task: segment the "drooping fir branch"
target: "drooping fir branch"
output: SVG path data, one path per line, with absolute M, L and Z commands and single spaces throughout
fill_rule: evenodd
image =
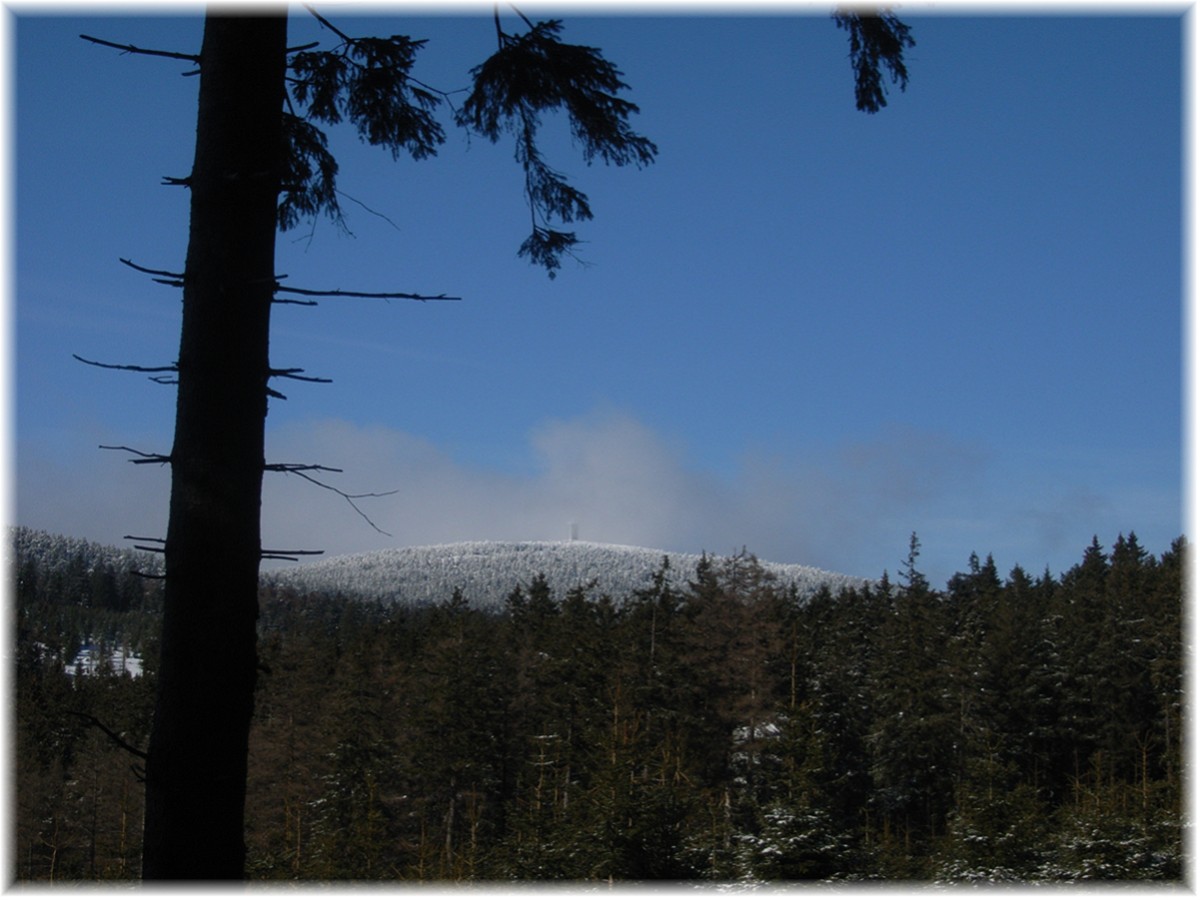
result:
M 497 53 L 472 71 L 473 85 L 462 109 L 454 109 L 450 92 L 434 88 L 412 76 L 412 66 L 425 41 L 397 35 L 386 38 L 355 38 L 306 5 L 318 23 L 342 41 L 334 50 L 300 51 L 290 56 L 285 132 L 288 147 L 278 221 L 282 231 L 322 214 L 345 228 L 336 182 L 338 166 L 317 123 L 334 124 L 349 118 L 365 142 L 389 149 L 395 159 L 404 151 L 417 160 L 433 155 L 446 136 L 432 114 L 443 101 L 453 109 L 455 122 L 496 142 L 504 131 L 518 137 L 517 157 L 524 170 L 524 195 L 532 216 L 531 232 L 517 251 L 553 276 L 580 242 L 574 233 L 555 224 L 592 218 L 586 195 L 543 160 L 535 145 L 542 112 L 562 109 L 589 165 L 597 157 L 613 165 L 648 165 L 658 153 L 654 144 L 628 127 L 628 117 L 639 109 L 617 95 L 627 88 L 619 71 L 594 48 L 561 43 L 561 21 L 534 22 L 513 6 L 528 31 L 519 35 L 505 33 L 496 7 Z
M 870 113 L 878 112 L 887 105 L 886 94 L 881 67 L 886 67 L 890 73 L 892 82 L 903 91 L 907 88 L 908 75 L 903 56 L 905 50 L 916 45 L 909 28 L 885 7 L 875 12 L 862 12 L 843 8 L 833 13 L 837 26 L 849 32 L 851 62 L 855 77 L 856 109 Z
M 309 4 L 304 4 L 305 9 L 324 27 L 340 38 L 343 42 L 339 50 L 345 54 L 347 49 L 374 39 L 365 39 L 352 37 L 334 25 L 327 19 L 321 15 Z M 448 101 L 453 94 L 465 92 L 466 88 L 448 91 L 434 87 L 406 72 L 405 77 L 407 81 L 443 98 Z M 401 41 L 410 42 L 415 46 L 422 46 L 427 42 L 423 40 L 413 41 L 405 36 Z M 344 56 L 350 64 L 357 65 L 352 55 Z M 308 49 L 318 44 L 315 43 L 300 49 Z M 398 39 L 394 35 L 390 40 L 394 41 Z
M 417 54 L 427 42 L 399 35 L 382 38 L 355 38 L 338 28 L 311 8 L 306 7 L 318 22 L 342 41 L 332 50 L 304 49 L 289 56 L 288 93 L 284 118 L 287 152 L 283 182 L 285 188 L 279 206 L 279 227 L 285 231 L 321 212 L 340 225 L 343 221 L 336 188 L 337 162 L 329 151 L 326 136 L 316 123 L 335 125 L 346 119 L 353 124 L 364 142 L 387 149 L 396 160 L 404 151 L 417 160 L 432 156 L 446 137 L 433 112 L 450 95 L 414 78 L 411 71 Z
M 563 24 L 558 19 L 533 23 L 516 10 L 529 29 L 518 36 L 503 31 L 498 10 L 493 13 L 499 48 L 490 58 L 471 70 L 474 88 L 456 115 L 456 122 L 496 143 L 505 132 L 516 138 L 516 156 L 525 173 L 525 195 L 533 220 L 531 233 L 517 253 L 543 266 L 551 277 L 578 242 L 574 233 L 551 227 L 551 220 L 567 222 L 592 218 L 586 195 L 569 184 L 563 175 L 546 164 L 536 146 L 542 113 L 558 110 L 566 114 L 572 135 L 582 149 L 585 161 L 590 164 L 598 157 L 608 165 L 646 167 L 657 157 L 657 145 L 631 129 L 627 119 L 639 111 L 637 105 L 617 95 L 629 87 L 622 79 L 622 73 L 595 48 L 562 43 L 558 36 Z
M 328 141 L 324 132 L 294 109 L 291 98 L 287 97 L 288 109 L 283 112 L 283 125 L 286 148 L 281 183 L 281 196 L 278 208 L 279 229 L 286 232 L 306 219 L 316 220 L 318 214 L 323 213 L 339 227 L 345 228 L 336 186 L 338 162 L 328 148 Z

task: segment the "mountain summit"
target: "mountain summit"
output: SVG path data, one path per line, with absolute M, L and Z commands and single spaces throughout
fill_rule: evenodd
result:
M 335 557 L 316 563 L 264 572 L 262 582 L 278 589 L 339 594 L 350 598 L 420 606 L 449 599 L 458 588 L 473 607 L 497 608 L 517 585 L 526 585 L 541 573 L 558 595 L 581 585 L 594 585 L 594 592 L 620 600 L 637 589 L 646 588 L 666 558 L 668 583 L 681 590 L 694 575 L 702 556 L 629 546 L 576 541 L 542 542 L 481 541 L 393 549 Z M 806 566 L 758 561 L 760 566 L 783 586 L 794 586 L 801 596 L 810 595 L 826 584 L 836 593 L 842 586 L 860 587 L 865 580 Z

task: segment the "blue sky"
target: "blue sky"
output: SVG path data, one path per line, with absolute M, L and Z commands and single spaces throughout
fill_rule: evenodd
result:
M 898 569 L 914 530 L 922 542 L 921 567 L 936 585 L 990 552 L 1000 569 L 1063 572 L 1097 534 L 1104 545 L 1130 530 L 1155 554 L 1182 532 L 1182 19 L 1177 15 L 922 15 L 899 11 L 913 27 L 909 88 L 874 117 L 855 111 L 845 35 L 824 15 L 600 14 L 566 8 L 564 40 L 600 47 L 621 68 L 642 111 L 633 124 L 660 146 L 658 163 L 644 170 L 587 167 L 551 121 L 547 153 L 590 197 L 597 219 L 580 227 L 586 267 L 569 262 L 554 281 L 515 256 L 528 220 L 512 148 L 454 130 L 436 159 L 416 163 L 361 145 L 349 129 L 331 131 L 352 236 L 323 221 L 279 236 L 278 267 L 292 286 L 459 294 L 459 303 L 329 300 L 314 309 L 276 308 L 271 362 L 335 379 L 332 385 L 288 384 L 267 418 L 271 458 L 342 466 L 337 486 L 349 491 L 398 491 L 362 505 L 390 538 L 374 532 L 339 497 L 283 475 L 268 479 L 264 500 L 264 544 L 337 553 L 466 539 L 566 539 L 573 521 L 582 539 L 694 552 L 750 550 L 771 561 L 805 563 L 867 577 Z M 79 41 L 80 32 L 151 48 L 197 51 L 203 26 L 198 11 L 152 18 L 15 15 L 15 85 L 15 521 L 103 541 L 165 532 L 168 473 L 95 448 L 101 443 L 170 451 L 172 388 L 74 363 L 70 354 L 120 363 L 170 364 L 178 347 L 179 294 L 119 265 L 120 256 L 153 268 L 180 269 L 186 247 L 187 193 L 159 182 L 190 170 L 197 84 L 182 62 L 121 54 Z M 376 8 L 362 19 L 327 10 L 345 31 L 429 38 L 416 73 L 431 85 L 455 90 L 496 45 L 489 9 L 440 17 Z M 296 6 L 293 43 L 329 38 Z

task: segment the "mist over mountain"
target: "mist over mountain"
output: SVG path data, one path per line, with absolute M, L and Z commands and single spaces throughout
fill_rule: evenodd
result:
M 666 580 L 673 588 L 684 589 L 703 556 L 637 547 L 580 541 L 520 542 L 481 541 L 393 549 L 335 557 L 324 561 L 263 573 L 262 583 L 303 593 L 340 594 L 354 599 L 421 605 L 447 600 L 458 588 L 470 604 L 478 608 L 497 608 L 514 588 L 544 574 L 551 588 L 560 595 L 578 586 L 589 586 L 595 595 L 606 594 L 617 602 L 649 584 L 654 574 L 667 562 Z M 836 594 L 841 587 L 861 587 L 865 580 L 802 565 L 759 562 L 760 567 L 782 586 L 793 586 L 802 598 L 826 585 Z

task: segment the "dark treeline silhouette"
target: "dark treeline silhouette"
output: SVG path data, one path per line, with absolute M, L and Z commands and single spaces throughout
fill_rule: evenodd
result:
M 1096 540 L 1061 577 L 1033 577 L 1018 567 L 1002 578 L 989 556 L 934 590 L 920 572 L 916 537 L 896 580 L 802 599 L 775 583 L 751 555 L 701 561 L 684 589 L 671 588 L 660 568 L 630 597 L 597 596 L 584 585 L 557 596 L 542 577 L 514 588 L 503 611 L 483 612 L 459 594 L 419 609 L 264 588 L 260 626 L 262 665 L 253 721 L 246 815 L 247 871 L 250 879 L 578 880 L 911 879 L 954 881 L 1180 880 L 1183 538 L 1155 558 L 1130 533 L 1105 551 Z M 146 747 L 156 674 L 152 621 L 162 603 L 158 582 L 17 559 L 15 878 L 53 882 L 137 877 L 143 806 L 138 751 Z M 131 642 L 144 656 L 144 675 L 70 676 L 66 665 L 84 639 Z M 199 651 L 205 665 L 222 666 L 221 647 Z

